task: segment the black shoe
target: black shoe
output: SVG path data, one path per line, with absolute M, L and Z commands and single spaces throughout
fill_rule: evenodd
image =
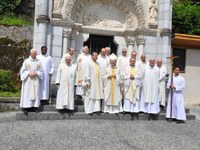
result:
M 27 115 L 28 115 L 28 111 L 25 109 L 23 109 L 24 114 Z
M 178 124 L 185 124 L 185 121 L 181 120 L 176 120 L 175 122 Z
M 35 113 L 38 113 L 39 112 L 39 108 L 34 108 Z

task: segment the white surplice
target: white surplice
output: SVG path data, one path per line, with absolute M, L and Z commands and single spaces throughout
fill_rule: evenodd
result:
M 165 77 L 167 73 L 167 71 L 166 67 L 162 65 L 159 69 L 160 73 L 159 86 L 159 100 L 161 105 L 164 106 L 166 105 L 166 84 Z
M 41 62 L 37 59 L 33 59 L 30 57 L 24 61 L 20 72 L 21 82 L 22 80 L 21 98 L 20 103 L 20 107 L 23 108 L 39 107 L 40 103 L 40 84 L 41 80 L 43 77 L 43 73 L 42 66 Z M 30 72 L 36 72 L 37 74 L 37 76 L 33 78 L 30 78 L 29 75 Z
M 45 55 L 40 54 L 40 55 L 37 56 L 37 57 L 41 62 L 44 73 L 44 76 L 40 83 L 40 99 L 43 100 L 48 100 L 49 98 L 49 88 L 50 84 L 49 86 L 50 82 L 49 84 L 50 78 L 50 73 L 51 75 L 53 74 L 54 66 L 53 62 L 52 57 L 47 54 Z
M 87 79 L 84 83 L 86 84 L 84 85 L 83 86 L 83 90 L 84 92 L 83 97 L 84 103 L 85 113 L 90 114 L 88 113 L 99 112 L 101 109 L 101 99 L 103 99 L 103 86 L 101 72 L 100 67 L 98 62 L 94 62 L 92 59 L 90 63 L 89 62 L 89 67 L 86 73 L 86 77 Z
M 139 111 L 139 105 L 140 95 L 141 79 L 142 77 L 140 69 L 136 66 L 130 66 L 130 65 L 126 67 L 124 81 L 125 92 L 125 96 L 123 110 L 126 112 L 138 113 Z M 130 75 L 134 76 L 134 80 L 132 80 L 130 79 Z
M 87 80 L 85 76 L 86 76 L 87 69 L 90 67 L 88 67 L 91 60 L 91 55 L 89 54 L 82 53 L 80 54 L 79 55 L 77 59 L 77 64 L 76 79 L 76 95 L 83 95 L 83 89 L 82 84 L 85 84 L 83 83 L 86 79 Z
M 99 63 L 101 75 L 104 75 L 105 73 L 106 68 L 109 66 L 110 62 L 109 58 L 106 54 L 106 56 L 102 56 L 100 53 L 98 56 L 97 62 Z
M 186 120 L 186 115 L 184 106 L 184 102 L 183 91 L 185 87 L 185 80 L 182 76 L 178 75 L 179 76 L 174 76 L 173 79 L 173 83 L 175 87 L 174 91 L 173 89 L 172 107 L 172 118 L 173 118 L 180 120 Z M 166 118 L 170 118 L 170 114 L 171 98 L 169 93 L 169 96 L 167 106 Z M 171 79 L 170 77 L 167 84 L 167 88 L 170 88 L 171 80 Z
M 103 75 L 104 85 L 104 95 L 103 108 L 103 112 L 108 113 L 118 113 L 123 111 L 122 104 L 121 98 L 122 100 L 122 98 L 120 90 L 120 84 L 122 83 L 121 79 L 121 75 L 120 75 L 119 71 L 116 66 L 114 67 L 108 66 L 110 67 L 106 68 L 105 74 Z M 116 79 L 112 78 L 113 79 L 108 79 L 109 75 L 110 76 L 115 74 L 116 75 Z
M 68 65 L 65 63 L 61 63 L 59 66 L 56 78 L 56 84 L 59 84 L 59 86 L 57 94 L 56 105 L 56 109 L 62 109 L 66 108 L 67 109 L 74 110 L 74 89 L 75 81 L 76 65 L 72 64 Z
M 157 66 L 151 67 L 152 66 L 147 66 L 144 70 L 143 74 L 142 85 L 143 86 L 142 91 L 140 103 L 140 111 L 143 112 L 151 114 L 158 114 L 160 111 L 159 99 L 158 95 L 159 85 L 159 70 Z

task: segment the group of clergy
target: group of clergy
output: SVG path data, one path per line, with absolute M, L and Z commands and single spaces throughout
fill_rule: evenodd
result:
M 121 56 L 118 57 L 114 54 L 110 54 L 110 47 L 102 48 L 100 54 L 96 52 L 92 52 L 92 55 L 89 54 L 89 50 L 87 46 L 82 48 L 82 53 L 78 55 L 77 59 L 75 59 L 74 48 L 70 48 L 68 53 L 64 54 L 59 65 L 56 78 L 56 84 L 58 88 L 56 103 L 56 109 L 60 110 L 65 109 L 74 110 L 74 93 L 82 97 L 84 104 L 85 113 L 89 114 L 102 112 L 107 113 L 122 113 L 120 112 L 137 113 L 142 112 L 154 116 L 160 112 L 160 105 L 163 109 L 166 104 L 166 90 L 165 77 L 167 73 L 166 67 L 162 65 L 162 60 L 151 58 L 147 63 L 145 55 L 141 55 L 140 60 L 136 60 L 137 53 L 132 50 L 130 58 L 127 54 L 127 49 L 123 47 Z M 22 89 L 21 101 L 20 105 L 25 113 L 27 114 L 26 108 L 33 107 L 38 108 L 41 100 L 41 103 L 48 102 L 49 94 L 49 87 L 50 77 L 53 72 L 53 65 L 52 58 L 47 53 L 47 47 L 43 46 L 41 49 L 41 54 L 37 56 L 36 50 L 32 49 L 30 52 L 30 57 L 24 61 L 21 71 Z M 174 83 L 169 79 L 166 87 L 173 90 L 173 105 L 172 118 L 179 122 L 183 122 L 186 118 L 183 99 L 183 91 L 185 84 L 184 78 L 179 75 L 180 71 L 180 67 L 176 67 L 174 73 Z M 170 118 L 170 100 L 168 100 L 166 118 Z

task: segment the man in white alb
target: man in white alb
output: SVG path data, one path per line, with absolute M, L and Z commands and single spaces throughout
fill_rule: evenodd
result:
M 23 63 L 22 67 L 20 71 L 20 75 L 22 83 L 21 95 L 20 104 L 20 108 L 22 108 L 25 114 L 28 114 L 27 108 L 31 108 L 34 107 L 35 111 L 38 112 L 38 110 L 40 103 L 40 84 L 42 77 L 43 79 L 43 74 L 42 65 L 39 59 L 36 58 L 37 52 L 35 49 L 31 49 L 30 53 L 30 57 L 26 59 Z
M 70 55 L 71 57 L 71 64 L 75 64 L 76 62 L 74 54 L 75 53 L 75 49 L 73 48 L 69 48 L 68 52 L 65 54 L 63 56 L 60 63 L 65 63 L 65 59 L 67 55 Z

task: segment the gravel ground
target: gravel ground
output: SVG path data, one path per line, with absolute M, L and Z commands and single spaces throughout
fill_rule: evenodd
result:
M 200 120 L 195 120 L 187 121 L 186 124 L 179 124 L 173 123 L 171 124 L 165 121 L 125 121 L 103 120 L 63 120 L 57 121 L 52 120 L 48 121 L 0 121 L 0 150 L 129 150 L 127 149 L 134 150 L 132 149 L 141 150 L 200 150 Z

